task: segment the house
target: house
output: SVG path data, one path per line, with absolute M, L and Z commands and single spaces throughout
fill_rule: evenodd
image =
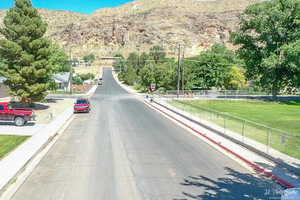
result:
M 58 73 L 53 75 L 53 78 L 58 87 L 58 90 L 69 91 L 70 91 L 71 87 L 71 73 L 69 72 L 64 72 L 62 73 Z
M 10 97 L 8 96 L 10 96 L 8 92 L 8 88 L 4 83 L 7 79 L 4 77 L 0 77 L 0 98 Z

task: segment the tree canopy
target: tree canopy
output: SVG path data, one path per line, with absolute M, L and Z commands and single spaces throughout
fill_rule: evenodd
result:
M 213 87 L 221 89 L 233 89 L 230 83 L 232 80 L 232 66 L 242 65 L 242 61 L 238 59 L 234 52 L 227 49 L 224 45 L 216 44 L 209 50 L 203 52 L 198 56 L 187 59 L 184 60 L 184 65 L 187 70 L 186 74 L 191 74 L 188 80 L 186 77 L 186 85 L 193 88 L 204 89 L 210 89 Z
M 48 39 L 44 38 L 47 28 L 47 24 L 42 19 L 38 13 L 37 9 L 34 8 L 30 0 L 16 0 L 14 7 L 7 12 L 3 22 L 4 26 L 0 29 L 0 33 L 6 38 L 0 40 L 0 57 L 2 60 L 1 74 L 7 78 L 6 84 L 7 84 L 12 95 L 20 97 L 21 101 L 28 102 L 33 102 L 42 100 L 47 94 L 47 90 L 51 87 L 52 79 L 52 74 L 57 71 L 64 71 L 69 66 L 65 63 L 66 57 L 62 50 L 57 51 L 57 47 L 53 45 Z M 63 62 L 64 66 L 58 66 Z
M 197 88 L 200 89 L 210 89 L 214 87 L 221 89 L 240 89 L 246 86 L 246 79 L 244 75 L 244 69 L 241 67 L 242 61 L 238 59 L 234 52 L 229 50 L 223 45 L 216 44 L 209 50 L 202 52 L 197 56 L 183 60 L 182 62 L 181 77 L 183 77 L 180 82 L 181 84 L 180 89 L 184 89 L 188 90 Z M 177 88 L 177 82 L 178 74 L 177 70 L 178 66 L 178 61 L 173 58 L 168 58 L 162 57 L 158 60 L 151 59 L 152 50 L 151 49 L 149 53 L 143 52 L 140 57 L 136 52 L 131 53 L 127 59 L 122 59 L 115 62 L 114 65 L 115 69 L 120 70 L 119 78 L 129 85 L 137 85 L 141 90 L 146 91 L 152 83 L 156 84 L 157 88 L 161 88 L 165 90 L 173 90 Z M 163 48 L 156 48 L 159 49 L 163 51 Z M 164 55 L 164 52 L 158 51 Z
M 38 13 L 37 9 L 34 8 L 30 0 L 16 0 L 15 6 L 8 11 L 4 19 L 4 27 L 0 29 L 1 34 L 4 35 L 5 39 L 0 40 L 0 57 L 5 58 L 5 63 L 6 65 L 3 70 L 4 75 L 8 80 L 5 82 L 8 84 L 11 94 L 20 97 L 22 101 L 30 102 L 35 101 L 39 101 L 45 97 L 51 79 L 52 69 L 51 63 L 49 63 L 51 48 L 51 42 L 43 37 L 47 29 L 47 25 L 42 20 Z
M 85 62 L 89 62 L 92 63 L 96 60 L 96 56 L 93 54 L 89 54 L 85 56 L 84 55 L 83 59 Z
M 53 67 L 53 71 L 56 73 L 61 72 L 70 72 L 71 68 L 71 61 L 68 60 L 68 57 L 64 50 L 59 47 L 60 46 L 55 45 L 51 45 L 51 55 L 49 61 Z
M 154 60 L 156 64 L 163 61 L 164 60 L 166 56 L 166 52 L 165 52 L 164 48 L 161 47 L 161 46 L 155 45 L 157 46 L 153 46 L 150 50 L 149 56 Z
M 257 81 L 261 87 L 271 90 L 274 97 L 283 89 L 290 87 L 295 87 L 299 86 L 300 68 L 299 62 L 300 50 L 300 0 L 271 0 L 249 6 L 241 17 L 240 28 L 238 31 L 232 34 L 232 39 L 235 44 L 240 46 L 238 52 L 239 56 L 245 60 L 246 72 L 248 78 Z

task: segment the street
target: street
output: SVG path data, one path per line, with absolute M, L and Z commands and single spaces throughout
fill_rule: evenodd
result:
M 112 76 L 110 68 L 105 68 L 103 78 L 104 82 L 103 86 L 99 86 L 91 100 L 92 110 L 90 114 L 76 114 L 75 118 L 58 141 L 42 160 L 38 166 L 19 189 L 12 199 L 17 200 L 119 200 L 169 200 L 202 199 L 208 200 L 215 199 L 250 199 L 265 199 L 275 196 L 275 190 L 278 186 L 270 181 L 250 172 L 226 156 L 155 111 L 147 107 L 133 95 L 129 94 L 118 85 Z

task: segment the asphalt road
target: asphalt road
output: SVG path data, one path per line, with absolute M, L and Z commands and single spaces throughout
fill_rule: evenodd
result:
M 14 196 L 13 200 L 150 200 L 219 199 L 229 200 L 234 199 L 240 200 L 247 199 L 267 199 L 275 196 L 275 184 L 251 173 L 237 163 L 211 147 L 161 115 L 143 104 L 132 95 L 123 90 L 114 80 L 111 74 L 111 69 L 107 68 L 104 71 L 104 85 L 98 88 L 95 94 L 91 99 L 93 109 L 90 114 L 78 114 L 65 132 Z

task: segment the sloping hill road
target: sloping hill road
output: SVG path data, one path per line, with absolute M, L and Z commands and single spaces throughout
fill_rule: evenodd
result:
M 19 189 L 12 199 L 19 200 L 163 200 L 206 199 L 204 200 L 220 199 L 228 200 L 233 199 L 241 200 L 266 199 L 274 199 L 277 185 L 263 178 L 251 173 L 237 163 L 200 140 L 184 129 L 178 126 L 155 111 L 146 106 L 132 95 L 123 90 L 113 79 L 110 68 L 104 68 L 104 85 L 98 88 L 91 100 L 94 110 L 89 114 L 77 114 L 69 127 L 32 173 L 26 181 Z

